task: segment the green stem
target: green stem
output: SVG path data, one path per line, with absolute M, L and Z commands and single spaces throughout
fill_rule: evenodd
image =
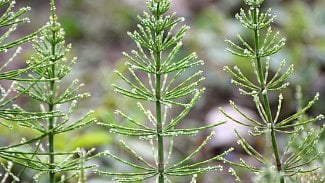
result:
M 156 84 L 155 88 L 156 106 L 156 110 L 157 128 L 156 126 L 158 145 L 158 169 L 159 175 L 158 179 L 159 179 L 158 183 L 164 183 L 165 178 L 164 177 L 165 166 L 164 163 L 164 139 L 162 135 L 163 126 L 162 122 L 161 101 L 161 76 L 160 72 L 161 62 L 161 54 L 160 47 L 158 43 L 159 40 L 157 38 L 158 34 L 160 34 L 160 32 L 156 27 L 155 33 L 155 37 L 154 39 L 156 47 L 155 54 L 156 58 L 155 63 L 156 61 Z M 160 18 L 159 12 L 160 4 L 161 3 L 157 2 L 157 9 L 156 20 L 157 22 Z
M 54 134 L 53 130 L 54 126 L 54 117 L 50 115 L 49 120 L 48 130 L 49 132 L 48 136 L 49 142 L 48 141 L 49 147 L 49 156 L 50 170 L 49 175 L 50 183 L 55 183 L 55 174 L 54 170 L 55 168 L 54 161 L 55 163 L 54 150 Z M 55 81 L 50 81 L 50 91 L 51 97 L 50 95 L 49 112 L 51 113 L 54 111 L 55 107 L 54 101 L 55 93 Z M 53 58 L 51 58 L 51 62 L 55 63 L 55 45 L 56 35 L 54 31 L 52 31 L 52 35 L 53 41 L 51 44 L 51 54 Z M 51 68 L 51 76 L 50 76 L 52 79 L 55 78 L 55 64 L 53 64 Z M 54 18 L 55 16 L 52 10 L 52 17 L 53 19 L 52 26 L 55 27 Z M 53 0 L 52 3 L 54 2 Z
M 255 52 L 256 62 L 259 80 L 262 91 L 261 93 L 262 103 L 266 112 L 267 117 L 267 121 L 271 124 L 271 132 L 270 130 L 271 135 L 272 147 L 274 155 L 276 162 L 277 170 L 280 174 L 280 181 L 281 183 L 285 183 L 284 177 L 282 175 L 283 170 L 282 165 L 279 154 L 276 136 L 274 127 L 274 123 L 273 119 L 270 105 L 266 87 L 265 84 L 265 78 L 261 61 L 261 58 L 259 50 L 259 31 L 257 27 L 254 29 L 255 45 Z M 258 13 L 258 7 L 254 7 L 254 24 L 257 25 L 258 21 L 258 16 L 257 11 Z
M 55 183 L 55 172 L 53 171 L 55 167 L 54 164 L 55 159 L 54 156 L 54 135 L 53 131 L 54 125 L 54 117 L 52 116 L 50 117 L 49 118 L 49 122 L 48 129 L 49 133 L 48 135 L 49 143 L 48 141 L 49 147 L 49 159 L 50 167 L 49 167 L 51 171 L 49 173 L 50 183 Z M 51 95 L 52 93 L 51 100 L 49 106 L 49 111 L 50 113 L 54 111 L 55 107 L 55 106 L 53 103 L 54 93 L 55 85 L 55 81 L 50 81 L 50 89 Z M 56 65 L 52 65 L 52 72 L 54 76 L 55 66 Z
M 53 171 L 55 167 L 54 164 L 54 135 L 52 129 L 53 131 L 54 123 L 54 117 L 49 117 L 49 124 L 48 128 L 49 132 L 48 136 L 49 142 L 49 159 L 50 167 L 49 167 L 51 171 L 49 173 L 50 183 L 55 183 L 55 175 L 54 171 Z M 54 109 L 54 105 L 53 104 L 49 104 L 49 110 L 51 113 Z M 53 85 L 51 80 L 51 91 L 53 87 L 54 89 L 54 83 Z
M 158 147 L 158 163 L 159 179 L 159 183 L 164 183 L 164 145 L 163 136 L 161 135 L 163 126 L 162 125 L 161 106 L 161 101 L 160 103 L 161 95 L 161 75 L 157 72 L 159 72 L 161 63 L 160 62 L 161 56 L 161 52 L 157 52 L 156 55 L 156 67 L 157 71 L 156 78 L 156 85 L 155 89 L 156 93 L 156 109 L 157 127 Z

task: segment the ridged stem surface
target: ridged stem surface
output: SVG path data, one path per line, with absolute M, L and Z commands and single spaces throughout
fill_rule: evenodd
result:
M 55 172 L 52 170 L 55 168 L 54 165 L 55 160 L 54 153 L 54 136 L 53 132 L 54 124 L 54 117 L 49 117 L 49 121 L 48 130 L 49 132 L 48 137 L 49 143 L 48 141 L 49 147 L 49 156 L 50 170 L 49 175 L 50 183 L 55 183 Z M 53 112 L 53 111 L 55 108 L 54 100 L 55 92 L 55 81 L 50 81 L 50 89 L 51 97 L 49 105 L 49 112 Z M 55 55 L 55 45 L 54 40 L 56 40 L 56 36 L 54 30 L 52 34 L 52 38 L 53 42 L 51 44 L 51 55 L 54 57 Z M 52 24 L 53 30 L 55 27 L 55 22 L 54 24 L 55 16 L 54 11 L 52 6 L 51 14 L 52 18 Z M 53 64 L 51 68 L 52 79 L 53 78 L 55 78 L 55 64 Z M 55 59 L 53 58 L 50 59 L 52 60 L 50 61 L 55 62 Z M 51 0 L 52 5 L 54 5 L 54 0 Z
M 267 117 L 267 122 L 270 124 L 271 128 L 271 132 L 270 130 L 271 136 L 272 146 L 273 152 L 276 162 L 277 170 L 280 174 L 281 175 L 280 180 L 281 183 L 285 183 L 284 177 L 282 175 L 283 169 L 282 171 L 282 166 L 279 154 L 276 136 L 274 126 L 275 125 L 273 119 L 271 109 L 267 92 L 265 84 L 265 78 L 261 61 L 261 57 L 259 51 L 259 30 L 256 28 L 254 31 L 255 52 L 256 64 L 260 85 L 262 89 L 261 97 L 262 99 L 262 103 L 264 107 Z M 257 24 L 258 20 L 258 8 L 254 6 L 254 24 Z

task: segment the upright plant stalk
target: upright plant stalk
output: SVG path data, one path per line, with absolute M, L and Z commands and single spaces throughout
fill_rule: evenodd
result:
M 263 89 L 261 93 L 261 98 L 267 117 L 267 122 L 270 123 L 271 127 L 270 133 L 273 151 L 276 162 L 277 170 L 280 174 L 281 175 L 283 174 L 282 165 L 280 159 L 275 131 L 274 126 L 274 122 L 272 118 L 272 114 L 268 96 L 267 90 L 265 90 L 265 77 L 263 71 L 263 67 L 261 61 L 261 57 L 259 52 L 260 50 L 259 34 L 259 30 L 256 26 L 256 28 L 254 31 L 255 51 L 255 56 L 257 68 L 260 84 L 260 88 Z M 257 6 L 254 6 L 254 14 L 253 12 L 254 20 L 254 24 L 257 25 L 258 23 L 258 14 L 259 10 Z M 284 183 L 284 179 L 282 175 L 279 182 Z
M 157 129 L 158 149 L 158 165 L 159 179 L 159 183 L 164 183 L 165 178 L 164 177 L 164 171 L 165 167 L 164 162 L 164 139 L 162 135 L 163 127 L 162 120 L 161 99 L 161 76 L 160 72 L 161 64 L 161 52 L 156 41 L 159 35 L 159 31 L 157 30 L 156 29 L 154 36 L 155 47 L 156 46 L 155 50 L 156 59 L 155 57 L 156 69 L 156 84 L 155 88 L 156 106 Z M 157 13 L 156 18 L 158 21 L 160 17 L 158 13 Z M 157 11 L 158 11 L 160 4 L 158 1 L 157 7 Z
M 49 145 L 49 161 L 50 165 L 49 169 L 52 170 L 55 168 L 54 163 L 55 163 L 54 150 L 54 135 L 52 131 L 53 131 L 54 125 L 54 120 L 55 120 L 53 116 L 50 116 L 48 120 L 49 122 L 48 128 L 49 134 L 48 133 Z M 52 94 L 51 98 L 53 99 L 54 95 L 55 81 L 50 81 L 50 91 Z M 53 100 L 52 99 L 48 105 L 49 109 L 49 112 L 53 112 L 56 106 L 55 105 L 53 102 Z M 55 181 L 55 173 L 54 171 L 50 171 L 50 183 L 54 183 Z M 53 68 L 52 71 L 54 74 L 55 70 L 55 65 L 53 65 L 52 68 Z M 52 45 L 53 48 L 56 45 Z
M 49 134 L 48 133 L 49 145 L 49 164 L 50 164 L 49 168 L 50 170 L 54 170 L 55 167 L 54 162 L 55 164 L 54 147 L 54 135 L 53 131 L 54 125 L 54 120 L 55 120 L 53 116 L 50 116 L 48 120 L 49 122 L 48 126 L 48 130 Z M 52 112 L 56 107 L 54 102 L 55 92 L 55 81 L 53 80 L 54 81 L 50 81 L 50 91 L 51 95 L 49 96 L 50 98 L 48 106 L 49 108 L 49 112 Z M 56 19 L 54 6 L 54 0 L 51 0 L 51 20 L 52 18 L 51 25 L 50 24 L 52 30 L 56 29 L 56 24 L 55 26 Z M 55 46 L 56 48 L 56 44 L 55 41 L 51 42 L 51 55 L 50 62 L 55 63 L 55 58 L 56 52 Z M 50 171 L 49 173 L 49 177 L 50 183 L 55 183 L 55 173 L 54 171 Z M 53 64 L 51 67 L 52 78 L 56 78 L 55 73 L 56 71 L 55 64 Z M 54 31 L 52 33 L 52 40 L 57 40 L 56 39 L 56 35 Z
M 162 135 L 163 127 L 162 120 L 161 101 L 160 103 L 161 97 L 161 75 L 159 72 L 161 65 L 160 63 L 161 59 L 161 55 L 160 51 L 157 51 L 156 54 L 156 89 L 155 87 L 156 95 L 156 109 L 157 125 L 158 153 L 158 163 L 159 179 L 159 183 L 164 183 L 164 171 L 165 167 L 164 162 L 164 139 Z
M 55 2 L 52 0 L 50 2 L 51 9 L 50 22 L 41 30 L 40 34 L 33 42 L 34 54 L 27 62 L 31 71 L 27 78 L 20 82 L 17 90 L 38 102 L 40 106 L 40 112 L 36 112 L 30 119 L 22 120 L 17 123 L 22 127 L 37 131 L 39 135 L 31 139 L 27 139 L 18 144 L 8 146 L 1 148 L 7 151 L 1 154 L 1 157 L 12 160 L 16 163 L 23 165 L 26 168 L 34 169 L 38 172 L 34 177 L 37 183 L 40 177 L 46 173 L 48 182 L 55 183 L 57 175 L 65 174 L 69 176 L 61 176 L 60 182 L 68 181 L 75 182 L 79 180 L 83 181 L 86 180 L 85 170 L 95 167 L 92 165 L 84 165 L 85 162 L 98 156 L 90 156 L 94 149 L 85 152 L 79 148 L 68 152 L 63 152 L 54 148 L 55 136 L 59 134 L 70 132 L 97 121 L 91 117 L 93 111 L 91 111 L 76 121 L 72 121 L 71 117 L 78 106 L 77 102 L 81 99 L 89 96 L 89 93 L 80 93 L 79 90 L 83 85 L 76 79 L 70 84 L 64 88 L 61 82 L 70 72 L 77 58 L 69 59 L 67 57 L 72 45 L 66 45 L 65 40 L 65 33 L 58 21 L 55 11 Z M 23 108 L 17 106 L 17 111 L 26 112 Z M 46 114 L 44 118 L 37 117 L 41 114 Z M 41 144 L 48 144 L 48 148 L 44 148 Z M 59 107 L 62 105 L 66 107 Z
M 208 171 L 219 170 L 223 167 L 219 165 L 209 166 L 205 166 L 213 161 L 223 159 L 221 158 L 232 150 L 231 149 L 222 154 L 200 162 L 194 163 L 188 163 L 206 144 L 213 137 L 214 133 L 210 134 L 199 147 L 182 160 L 172 165 L 170 161 L 173 154 L 173 142 L 176 137 L 182 135 L 195 135 L 201 131 L 225 123 L 222 122 L 212 125 L 188 129 L 178 129 L 177 127 L 194 106 L 205 89 L 198 86 L 204 79 L 201 71 L 195 73 L 186 79 L 182 79 L 183 73 L 189 69 L 203 64 L 202 60 L 197 61 L 197 55 L 193 53 L 183 58 L 178 58 L 184 36 L 189 27 L 183 26 L 176 30 L 176 26 L 185 19 L 181 18 L 175 18 L 175 14 L 166 15 L 170 8 L 170 0 L 148 0 L 147 5 L 151 14 L 144 12 L 143 16 L 138 16 L 139 21 L 138 30 L 128 34 L 136 43 L 137 47 L 137 51 L 133 50 L 131 54 L 123 53 L 129 62 L 125 63 L 128 67 L 129 76 L 126 76 L 118 71 L 115 71 L 122 80 L 129 85 L 129 89 L 114 85 L 116 92 L 123 95 L 141 101 L 137 103 L 140 111 L 146 116 L 148 122 L 140 122 L 127 115 L 120 111 L 116 111 L 116 114 L 122 117 L 125 121 L 129 122 L 128 126 L 124 126 L 113 123 L 99 123 L 108 127 L 110 132 L 133 137 L 138 137 L 147 141 L 152 146 L 155 165 L 145 159 L 122 140 L 120 144 L 139 161 L 136 163 L 125 160 L 107 151 L 102 153 L 130 167 L 135 169 L 135 172 L 128 172 L 122 173 L 110 171 L 98 171 L 99 174 L 114 176 L 113 179 L 119 182 L 141 182 L 155 178 L 157 183 L 168 183 L 172 182 L 171 176 L 192 176 L 192 183 L 196 182 L 197 175 Z M 181 109 L 181 113 L 174 118 L 169 116 L 169 111 L 176 107 Z M 183 102 L 185 97 L 193 99 L 188 103 Z M 150 110 L 150 105 L 154 105 L 155 113 Z M 149 105 L 148 109 L 146 109 L 146 105 Z
M 257 78 L 257 82 L 251 80 L 236 66 L 232 69 L 228 67 L 223 68 L 233 76 L 232 83 L 240 87 L 241 94 L 251 96 L 255 104 L 261 120 L 256 120 L 243 113 L 233 101 L 229 102 L 235 110 L 249 122 L 239 121 L 228 114 L 222 109 L 219 110 L 231 120 L 242 125 L 252 128 L 250 135 L 257 136 L 265 134 L 270 137 L 275 163 L 276 171 L 279 178 L 276 182 L 285 183 L 285 178 L 294 176 L 303 173 L 315 171 L 318 168 L 303 169 L 306 165 L 311 164 L 314 158 L 306 158 L 308 154 L 315 153 L 313 149 L 317 144 L 317 140 L 324 129 L 320 130 L 316 136 L 310 136 L 304 140 L 297 150 L 291 152 L 291 139 L 282 157 L 280 155 L 280 151 L 277 144 L 277 133 L 289 134 L 293 136 L 298 133 L 300 127 L 311 124 L 316 121 L 324 119 L 323 114 L 307 120 L 299 120 L 312 106 L 319 99 L 319 94 L 303 108 L 295 114 L 284 119 L 280 120 L 280 116 L 283 99 L 281 92 L 279 95 L 279 101 L 276 113 L 273 115 L 269 100 L 269 93 L 282 90 L 290 84 L 285 82 L 293 72 L 293 64 L 282 74 L 286 62 L 283 60 L 279 68 L 271 78 L 270 75 L 270 56 L 276 53 L 284 47 L 285 43 L 285 38 L 279 39 L 279 32 L 273 33 L 271 27 L 271 23 L 275 20 L 276 16 L 271 14 L 270 8 L 264 13 L 260 11 L 260 7 L 264 0 L 243 0 L 250 8 L 246 11 L 242 9 L 236 17 L 245 28 L 249 29 L 253 32 L 254 42 L 253 47 L 239 35 L 237 36 L 241 45 L 228 40 L 225 41 L 232 47 L 226 50 L 237 56 L 248 58 L 252 61 L 254 72 Z M 239 143 L 246 152 L 265 167 L 272 167 L 273 162 L 267 157 L 261 154 L 256 150 L 235 130 L 239 139 Z M 225 160 L 231 164 L 262 174 L 265 169 L 250 165 L 243 160 L 239 163 L 232 162 Z M 308 151 L 304 145 L 308 145 L 310 149 Z M 272 182 L 274 178 L 267 180 Z M 267 32 L 263 30 L 267 28 Z M 264 34 L 262 42 L 262 34 Z M 319 152 L 315 152 L 319 156 Z M 290 154 L 289 158 L 286 157 Z

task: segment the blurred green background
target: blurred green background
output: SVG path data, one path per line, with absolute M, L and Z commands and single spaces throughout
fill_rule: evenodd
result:
M 135 30 L 137 22 L 136 16 L 146 9 L 145 0 L 57 0 L 57 7 L 59 19 L 66 31 L 67 42 L 73 43 L 73 54 L 79 58 L 68 80 L 78 79 L 86 84 L 84 90 L 89 92 L 93 95 L 81 103 L 76 116 L 90 109 L 94 109 L 99 120 L 105 122 L 118 121 L 113 112 L 118 109 L 139 119 L 145 119 L 136 109 L 135 101 L 115 94 L 110 84 L 123 82 L 113 73 L 113 69 L 125 70 L 125 60 L 120 52 L 134 49 L 135 45 L 125 32 Z M 257 115 L 252 102 L 249 98 L 240 95 L 237 88 L 230 84 L 230 76 L 221 69 L 226 65 L 238 65 L 254 78 L 250 61 L 235 57 L 225 51 L 226 45 L 224 41 L 226 38 L 233 39 L 237 34 L 241 34 L 248 39 L 252 38 L 251 33 L 246 31 L 233 17 L 243 5 L 242 0 L 173 0 L 172 12 L 176 11 L 178 16 L 186 17 L 186 24 L 191 27 L 184 41 L 184 53 L 196 51 L 201 59 L 205 59 L 206 65 L 201 68 L 205 73 L 206 80 L 203 85 L 208 89 L 195 108 L 183 124 L 187 126 L 197 126 L 202 124 L 221 120 L 216 107 L 222 106 L 227 107 L 228 100 L 232 99 L 253 115 Z M 325 0 L 266 0 L 263 6 L 272 8 L 273 12 L 277 14 L 278 18 L 274 24 L 274 28 L 280 31 L 283 36 L 287 37 L 287 45 L 282 51 L 271 58 L 271 69 L 275 71 L 281 60 L 285 58 L 288 64 L 295 64 L 295 74 L 290 78 L 291 86 L 284 91 L 285 102 L 282 117 L 292 114 L 296 110 L 295 88 L 298 84 L 302 86 L 306 102 L 314 96 L 316 92 L 320 92 L 321 99 L 308 114 L 313 115 L 325 112 Z M 128 154 L 123 152 L 117 141 L 122 137 L 111 136 L 106 129 L 94 125 L 87 128 L 79 130 L 74 134 L 58 136 L 57 149 L 73 149 L 79 146 L 86 148 L 96 147 L 99 152 L 106 149 L 117 153 L 128 158 Z M 44 0 L 25 0 L 17 2 L 17 6 L 31 6 L 33 10 L 27 14 L 31 19 L 31 23 L 20 28 L 18 34 L 24 35 L 41 27 L 47 22 L 49 15 L 49 2 Z M 217 134 L 221 139 L 214 140 L 198 159 L 218 153 L 231 146 L 235 146 L 236 139 L 232 137 L 225 139 L 223 134 Z M 194 148 L 193 144 L 198 145 L 206 134 L 201 134 L 200 136 L 183 139 L 181 145 L 176 147 L 176 157 L 181 157 Z M 222 174 L 214 172 L 200 178 L 199 183 L 213 183 L 218 181 L 230 183 L 234 182 L 225 169 Z M 146 156 L 150 157 L 151 149 L 146 142 L 138 139 L 126 139 L 126 141 Z M 14 133 L 1 129 L 1 142 L 8 143 L 22 136 L 32 136 L 34 132 Z M 95 163 L 99 164 L 101 169 L 126 169 L 109 159 L 98 159 Z M 26 45 L 20 61 L 15 63 L 24 66 L 23 61 L 31 55 L 31 45 Z M 88 182 L 108 182 L 109 178 L 90 174 Z M 226 127 L 220 127 L 217 133 L 233 134 L 231 127 L 232 122 Z M 20 102 L 24 105 L 34 110 L 38 107 L 24 98 Z M 263 149 L 262 140 L 250 139 L 259 149 Z M 277 104 L 277 96 L 271 96 L 271 105 L 275 108 Z M 244 175 L 245 182 L 250 182 L 249 176 L 244 172 L 239 172 L 240 175 Z M 239 150 L 230 157 L 235 159 L 238 155 L 243 156 Z M 26 182 L 31 181 L 29 174 L 34 172 L 26 172 Z M 187 178 L 176 182 L 190 182 Z

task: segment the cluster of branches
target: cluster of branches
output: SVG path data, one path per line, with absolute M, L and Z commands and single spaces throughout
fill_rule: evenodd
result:
M 18 25 L 24 23 L 29 22 L 29 18 L 22 18 L 22 14 L 23 15 L 31 9 L 28 7 L 24 7 L 15 12 L 13 9 L 15 5 L 15 1 L 6 0 L 2 0 L 0 3 L 1 8 L 7 7 L 6 8 L 0 18 L 0 26 L 2 33 L 0 39 L 0 53 L 2 54 L 6 53 L 11 49 L 15 49 L 15 50 L 11 57 L 6 61 L 1 64 L 0 71 L 0 81 L 4 82 L 7 81 L 13 81 L 11 85 L 7 89 L 1 86 L 0 87 L 1 92 L 0 95 L 0 111 L 1 109 L 0 117 L 5 120 L 16 121 L 21 120 L 24 115 L 24 120 L 29 116 L 34 116 L 34 113 L 22 113 L 16 110 L 11 106 L 12 102 L 16 100 L 22 93 L 12 97 L 15 91 L 16 86 L 18 81 L 24 80 L 20 76 L 32 67 L 25 68 L 23 69 L 9 70 L 7 69 L 21 51 L 23 49 L 19 46 L 33 39 L 37 33 L 32 34 L 19 39 L 8 42 L 7 41 L 12 33 L 16 30 Z M 3 121 L 0 121 L 0 125 L 10 128 L 13 126 Z M 32 66 L 35 67 L 39 67 L 36 65 Z
M 87 93 L 79 93 L 83 85 L 76 79 L 64 89 L 60 83 L 70 72 L 76 60 L 67 57 L 72 46 L 65 43 L 65 33 L 56 16 L 54 0 L 50 1 L 51 9 L 50 22 L 35 33 L 13 41 L 6 42 L 18 25 L 30 21 L 22 17 L 30 8 L 24 7 L 14 12 L 15 0 L 0 0 L 0 7 L 7 7 L 0 18 L 0 28 L 5 29 L 0 36 L 0 54 L 15 49 L 11 57 L 0 66 L 0 81 L 13 81 L 8 88 L 0 87 L 0 127 L 14 128 L 11 122 L 15 122 L 19 127 L 36 131 L 37 136 L 30 139 L 23 139 L 17 144 L 0 147 L 0 158 L 7 160 L 7 164 L 1 163 L 1 167 L 5 170 L 1 182 L 6 182 L 10 179 L 14 182 L 20 182 L 19 177 L 27 168 L 39 172 L 33 177 L 37 181 L 42 175 L 47 174 L 49 183 L 71 181 L 86 182 L 86 170 L 95 166 L 84 163 L 89 160 L 104 155 L 132 168 L 135 172 L 97 171 L 97 173 L 112 176 L 119 182 L 136 182 L 154 179 L 159 183 L 172 182 L 174 176 L 192 176 L 192 183 L 196 182 L 197 175 L 216 170 L 222 170 L 222 166 L 211 163 L 220 160 L 263 175 L 270 171 L 279 176 L 270 177 L 269 182 L 284 182 L 295 176 L 316 171 L 319 167 L 309 166 L 322 154 L 318 151 L 317 143 L 324 131 L 323 127 L 318 131 L 308 127 L 313 123 L 325 119 L 323 115 L 309 118 L 304 115 L 319 98 L 319 93 L 305 106 L 301 106 L 296 113 L 281 120 L 281 109 L 284 98 L 280 93 L 276 112 L 271 110 L 269 96 L 271 92 L 280 92 L 290 85 L 286 81 L 294 71 L 292 65 L 285 69 L 286 61 L 282 61 L 278 70 L 272 74 L 270 70 L 270 57 L 280 51 L 285 45 L 285 38 L 279 38 L 279 32 L 273 33 L 271 25 L 276 18 L 270 11 L 261 12 L 260 7 L 264 0 L 243 0 L 250 8 L 239 12 L 235 17 L 254 35 L 254 44 L 250 45 L 242 36 L 238 35 L 239 44 L 227 40 L 230 46 L 227 50 L 234 55 L 250 59 L 257 80 L 250 79 L 237 67 L 224 69 L 233 76 L 232 83 L 238 86 L 241 94 L 252 97 L 259 115 L 260 119 L 254 119 L 242 112 L 235 102 L 230 101 L 231 106 L 249 122 L 244 122 L 236 119 L 220 108 L 220 112 L 232 121 L 251 128 L 250 135 L 257 136 L 265 135 L 273 153 L 273 159 L 259 152 L 236 131 L 238 142 L 247 154 L 261 164 L 259 166 L 251 165 L 242 159 L 238 162 L 231 162 L 223 157 L 233 150 L 232 148 L 219 155 L 197 162 L 192 161 L 214 136 L 213 132 L 192 152 L 180 161 L 171 163 L 174 143 L 177 136 L 197 135 L 201 131 L 215 127 L 225 122 L 194 128 L 180 128 L 180 123 L 189 113 L 205 90 L 199 84 L 205 79 L 199 71 L 184 79 L 184 72 L 204 65 L 204 61 L 198 60 L 196 52 L 181 58 L 182 41 L 189 26 L 178 26 L 185 18 L 176 18 L 176 14 L 166 14 L 170 9 L 170 0 L 146 0 L 149 13 L 144 12 L 143 16 L 139 16 L 138 30 L 127 34 L 135 41 L 137 49 L 123 55 L 128 59 L 128 76 L 116 70 L 117 75 L 125 82 L 126 86 L 114 85 L 116 92 L 130 98 L 138 100 L 138 110 L 146 116 L 147 122 L 139 121 L 120 111 L 116 111 L 117 115 L 127 122 L 129 126 L 123 126 L 116 123 L 98 123 L 108 128 L 110 132 L 126 136 L 137 137 L 148 142 L 152 147 L 153 159 L 147 160 L 123 141 L 121 141 L 122 147 L 136 158 L 137 162 L 128 161 L 108 151 L 92 156 L 94 149 L 87 151 L 80 149 L 68 152 L 57 151 L 54 146 L 57 135 L 69 132 L 96 122 L 91 111 L 76 121 L 71 118 L 78 105 L 79 100 L 90 95 Z M 20 45 L 33 40 L 34 55 L 26 61 L 27 67 L 23 69 L 6 70 L 11 63 L 21 51 Z M 39 112 L 28 111 L 13 103 L 23 94 L 39 104 Z M 277 139 L 277 134 L 286 134 L 290 135 L 288 144 L 281 155 Z M 12 173 L 13 163 L 22 165 L 23 169 L 16 175 Z M 180 109 L 180 113 L 172 119 L 171 111 L 175 109 Z M 240 181 L 234 169 L 228 170 Z M 301 136 L 305 137 L 299 141 L 295 140 Z
M 75 121 L 70 119 L 73 113 L 78 106 L 77 101 L 90 95 L 87 93 L 78 92 L 83 85 L 78 80 L 74 80 L 67 88 L 63 89 L 60 83 L 70 72 L 77 58 L 69 59 L 67 57 L 72 45 L 66 45 L 65 40 L 65 33 L 58 21 L 55 12 L 55 7 L 54 0 L 50 0 L 51 10 L 50 20 L 47 25 L 34 33 L 22 38 L 8 43 L 4 43 L 5 41 L 17 27 L 19 23 L 29 22 L 28 18 L 20 18 L 31 8 L 27 7 L 20 8 L 18 11 L 12 11 L 16 1 L 10 0 L 0 0 L 0 7 L 7 7 L 0 19 L 0 28 L 8 29 L 0 36 L 0 53 L 8 52 L 9 49 L 16 48 L 16 50 L 11 58 L 0 66 L 0 79 L 14 81 L 11 86 L 7 90 L 1 87 L 0 109 L 0 116 L 1 120 L 0 125 L 11 128 L 13 127 L 8 121 L 15 122 L 21 128 L 26 128 L 35 131 L 38 135 L 30 139 L 24 139 L 19 143 L 2 147 L 0 147 L 0 157 L 8 161 L 8 165 L 1 164 L 6 173 L 2 178 L 2 182 L 6 182 L 10 176 L 14 182 L 18 182 L 21 174 L 28 168 L 39 172 L 33 177 L 37 181 L 42 174 L 49 174 L 48 182 L 53 183 L 58 181 L 63 182 L 78 179 L 78 182 L 86 182 L 86 169 L 93 168 L 95 165 L 85 165 L 85 162 L 96 157 L 91 155 L 94 149 L 87 151 L 81 149 L 77 149 L 71 152 L 56 152 L 54 145 L 56 135 L 69 132 L 85 126 L 97 121 L 91 117 L 92 111 L 88 113 L 80 119 Z M 27 62 L 27 68 L 7 71 L 6 68 L 15 58 L 21 50 L 19 46 L 29 41 L 33 41 L 34 54 Z M 41 110 L 34 112 L 30 112 L 25 110 L 17 105 L 12 103 L 22 95 L 25 95 L 39 104 Z M 13 165 L 11 161 L 24 167 L 18 175 L 14 175 L 11 171 Z M 56 174 L 62 175 L 60 178 L 56 178 Z
M 138 16 L 139 23 L 137 26 L 139 30 L 127 33 L 135 42 L 137 46 L 137 50 L 131 51 L 131 54 L 123 53 L 128 60 L 127 64 L 130 77 L 124 75 L 117 70 L 116 73 L 129 87 L 123 87 L 114 85 L 116 92 L 125 96 L 138 100 L 138 108 L 147 117 L 148 123 L 135 120 L 130 116 L 120 111 L 116 111 L 116 114 L 120 116 L 131 125 L 125 126 L 114 123 L 103 123 L 103 125 L 109 128 L 111 133 L 115 133 L 127 136 L 135 136 L 146 140 L 151 144 L 152 148 L 154 163 L 150 160 L 147 160 L 125 143 L 121 142 L 122 146 L 133 155 L 140 162 L 131 162 L 123 159 L 107 151 L 103 153 L 126 165 L 136 169 L 136 172 L 131 172 L 97 171 L 101 174 L 113 176 L 115 181 L 122 182 L 133 182 L 156 178 L 158 183 L 172 182 L 171 176 L 193 176 L 192 182 L 196 182 L 196 175 L 210 171 L 223 169 L 220 165 L 209 165 L 211 162 L 222 159 L 223 156 L 229 153 L 232 149 L 206 160 L 194 163 L 191 162 L 192 158 L 197 155 L 200 151 L 215 134 L 212 133 L 204 140 L 200 146 L 182 160 L 173 164 L 170 161 L 172 155 L 174 139 L 178 136 L 183 135 L 197 135 L 200 131 L 214 127 L 224 123 L 222 122 L 207 126 L 185 129 L 177 128 L 181 122 L 194 106 L 205 89 L 198 86 L 204 79 L 201 71 L 196 72 L 186 79 L 182 79 L 182 74 L 190 69 L 204 64 L 203 60 L 197 60 L 197 54 L 193 53 L 183 58 L 179 58 L 179 53 L 182 46 L 182 41 L 189 26 L 177 26 L 180 22 L 184 21 L 184 18 L 176 18 L 175 13 L 169 15 L 165 14 L 170 10 L 170 0 L 147 0 L 147 7 L 151 13 L 144 12 L 143 16 Z M 176 117 L 171 119 L 169 112 L 177 107 L 182 109 L 180 113 Z M 150 111 L 150 104 L 153 104 L 155 111 Z M 183 101 L 187 98 L 192 98 L 188 103 Z M 145 104 L 149 105 L 147 110 Z M 140 76 L 146 76 L 140 79 Z
M 264 0 L 243 0 L 249 6 L 248 10 L 241 9 L 240 13 L 236 14 L 236 18 L 243 26 L 251 31 L 254 38 L 254 44 L 250 45 L 242 36 L 238 35 L 238 44 L 230 40 L 225 40 L 231 46 L 226 50 L 234 55 L 246 58 L 252 62 L 252 68 L 256 76 L 257 80 L 250 80 L 236 65 L 234 68 L 226 67 L 224 69 L 233 76 L 232 83 L 239 87 L 240 93 L 251 97 L 254 102 L 259 115 L 260 119 L 256 120 L 242 112 L 234 102 L 230 101 L 231 106 L 242 116 L 248 121 L 246 122 L 239 121 L 228 114 L 222 109 L 219 110 L 229 119 L 244 126 L 251 128 L 250 135 L 257 136 L 265 135 L 268 143 L 272 149 L 273 155 L 275 161 L 264 155 L 259 152 L 251 145 L 236 131 L 239 140 L 238 142 L 248 155 L 261 164 L 260 166 L 253 166 L 241 159 L 240 163 L 236 163 L 228 161 L 229 163 L 249 170 L 261 174 L 265 169 L 265 167 L 269 167 L 279 174 L 278 180 L 272 179 L 273 181 L 283 183 L 296 175 L 312 172 L 318 169 L 318 166 L 314 167 L 308 166 L 323 153 L 316 150 L 317 143 L 321 135 L 324 131 L 324 127 L 317 131 L 313 130 L 307 134 L 298 146 L 293 150 L 291 144 L 298 138 L 300 133 L 307 126 L 324 119 L 324 115 L 319 115 L 312 118 L 302 118 L 305 114 L 319 98 L 318 92 L 315 97 L 307 105 L 302 107 L 294 114 L 281 120 L 280 117 L 282 105 L 284 99 L 281 93 L 289 84 L 286 80 L 293 74 L 293 65 L 289 66 L 285 71 L 286 60 L 282 61 L 277 71 L 271 77 L 270 68 L 270 57 L 280 51 L 285 45 L 286 38 L 280 38 L 280 32 L 273 33 L 271 25 L 277 16 L 272 14 L 270 8 L 265 12 L 261 12 L 260 7 Z M 291 136 L 287 146 L 281 156 L 281 151 L 278 147 L 278 143 L 277 138 L 278 134 L 287 134 Z M 277 111 L 272 111 L 269 102 L 269 96 L 271 92 L 279 92 L 279 97 Z

